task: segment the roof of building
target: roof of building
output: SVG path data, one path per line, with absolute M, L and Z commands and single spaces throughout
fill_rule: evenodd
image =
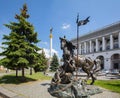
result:
M 80 37 L 79 36 L 79 41 L 84 41 L 82 40 L 93 38 L 94 36 L 94 38 L 100 35 L 105 35 L 107 33 L 113 33 L 119 31 L 120 31 L 120 21 L 113 23 L 109 25 L 103 27 L 99 29 L 95 30 L 91 32 L 89 32 L 86 34 Z M 70 41 L 75 42 L 76 42 L 77 38 L 74 38 Z

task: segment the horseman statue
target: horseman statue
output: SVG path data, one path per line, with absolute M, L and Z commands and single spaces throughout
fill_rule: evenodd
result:
M 91 58 L 83 56 L 84 55 L 79 55 L 77 60 L 77 57 L 74 52 L 74 51 L 76 48 L 76 46 L 72 44 L 73 43 L 67 40 L 66 39 L 65 35 L 64 38 L 61 38 L 60 36 L 61 48 L 63 51 L 63 63 L 64 61 L 63 67 L 64 71 L 72 73 L 76 70 L 77 70 L 77 66 L 78 68 L 82 68 L 82 69 L 86 74 L 87 72 L 87 76 L 86 81 L 91 77 L 92 78 L 92 82 L 90 84 L 92 85 L 96 79 L 95 75 L 96 75 L 99 70 L 101 69 L 100 65 L 101 61 L 99 59 L 95 59 L 94 62 Z
M 85 98 L 88 98 L 88 93 L 89 91 L 85 89 L 87 80 L 91 77 L 92 81 L 90 84 L 93 85 L 96 79 L 96 74 L 100 71 L 101 67 L 100 68 L 101 61 L 98 59 L 92 60 L 91 58 L 80 55 L 77 57 L 74 52 L 77 48 L 72 42 L 67 40 L 65 36 L 62 39 L 60 36 L 59 40 L 60 39 L 61 48 L 63 51 L 63 56 L 62 54 L 63 60 L 63 65 L 60 66 L 54 75 L 54 76 L 51 81 L 51 85 L 49 89 L 48 90 L 51 95 L 56 96 L 62 98 L 83 98 L 82 96 L 87 96 Z M 77 72 L 79 67 L 80 68 L 86 73 L 87 73 L 87 76 L 84 80 L 80 78 L 78 79 L 75 78 L 74 73 L 76 70 Z M 70 93 L 70 89 L 71 91 L 71 96 Z M 62 92 L 64 91 L 65 93 Z M 83 95 L 80 94 L 82 93 Z

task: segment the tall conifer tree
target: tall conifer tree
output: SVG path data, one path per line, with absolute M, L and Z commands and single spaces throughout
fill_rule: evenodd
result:
M 10 22 L 9 24 L 5 24 L 5 26 L 9 28 L 11 31 L 9 35 L 4 35 L 3 39 L 4 39 L 7 41 L 2 43 L 3 44 L 7 47 L 3 47 L 4 49 L 4 51 L 0 54 L 6 57 L 1 60 L 1 61 L 4 66 L 10 69 L 12 69 L 16 70 L 16 77 L 17 75 L 17 70 L 20 69 L 22 70 L 22 75 L 24 78 L 24 69 L 30 67 L 34 67 L 35 64 L 36 66 L 36 62 L 37 64 L 39 59 L 38 56 L 39 58 L 37 51 L 41 49 L 34 45 L 40 41 L 37 38 L 37 32 L 34 31 L 34 26 L 26 20 L 29 18 L 29 14 L 27 14 L 27 6 L 28 5 L 24 4 L 22 9 L 19 11 L 21 11 L 19 15 L 17 14 L 15 15 L 15 19 L 19 22 Z
M 52 58 L 52 60 L 50 66 L 50 70 L 52 71 L 56 71 L 58 69 L 59 63 L 57 55 L 56 56 L 55 52 Z
M 34 68 L 35 73 L 36 72 L 44 71 L 49 67 L 47 66 L 48 64 L 47 65 L 48 60 L 45 55 L 45 53 L 42 49 L 42 53 L 39 54 L 39 58 L 38 62 Z

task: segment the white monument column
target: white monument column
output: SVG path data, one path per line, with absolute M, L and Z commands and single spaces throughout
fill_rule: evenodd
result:
M 110 35 L 110 49 L 113 49 L 113 35 Z
M 118 35 L 118 39 L 119 49 L 120 47 L 120 31 Z
M 84 53 L 86 53 L 86 47 L 87 49 L 86 43 L 85 41 L 84 44 Z
M 105 37 L 102 37 L 102 50 L 103 52 L 106 48 L 105 47 L 106 42 L 105 41 Z
M 53 39 L 52 31 L 52 27 L 50 30 L 50 37 L 49 35 L 50 39 L 50 60 L 52 57 L 52 37 Z
M 98 50 L 98 39 L 96 39 L 96 53 Z
M 92 51 L 92 41 L 91 40 L 89 41 L 90 45 L 90 54 Z

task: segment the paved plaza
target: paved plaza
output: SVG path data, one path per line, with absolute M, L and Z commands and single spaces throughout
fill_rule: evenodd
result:
M 49 81 L 43 81 L 45 82 L 36 81 L 38 82 L 33 82 L 25 83 L 17 85 L 13 84 L 7 84 L 2 86 L 2 88 L 6 89 L 11 92 L 12 92 L 10 96 L 12 97 L 10 98 L 55 98 L 53 97 L 48 93 L 47 89 L 49 86 Z M 15 94 L 12 94 L 13 93 Z
M 0 86 L 0 93 L 2 95 L 1 93 L 3 93 L 7 95 L 3 97 L 1 96 L 0 98 L 54 98 L 56 97 L 52 97 L 48 92 L 47 89 L 49 88 L 50 82 L 51 81 L 41 81 L 43 82 L 38 81 L 37 82 L 33 82 L 25 83 L 17 85 L 13 84 L 7 84 Z M 107 90 L 103 89 L 103 93 L 97 94 L 90 97 L 91 98 L 120 98 L 120 94 L 114 93 Z
M 15 85 L 17 84 L 5 84 L 0 86 L 0 98 L 56 98 L 52 96 L 48 93 L 48 89 L 50 85 L 50 80 L 45 80 L 47 81 L 41 81 L 31 82 L 19 84 Z M 101 88 L 103 91 L 103 93 L 98 94 L 90 96 L 90 98 L 120 98 L 120 94 L 109 91 L 105 89 Z M 97 79 L 100 80 L 118 79 L 120 79 L 120 75 L 116 76 L 117 75 L 110 75 L 104 76 L 106 75 L 101 75 L 100 77 L 99 75 Z M 85 77 L 86 74 L 84 73 L 80 73 L 80 77 L 83 77 L 81 78 Z M 51 73 L 48 75 L 52 76 L 55 74 Z

